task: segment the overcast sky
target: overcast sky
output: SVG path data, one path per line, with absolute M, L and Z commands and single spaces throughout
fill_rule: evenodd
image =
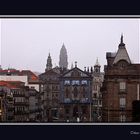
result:
M 71 67 L 71 63 L 77 61 L 77 66 L 83 70 L 85 66 L 94 66 L 97 56 L 103 72 L 103 67 L 106 63 L 106 52 L 116 52 L 120 41 L 121 32 L 124 36 L 124 42 L 129 55 L 131 60 L 135 63 L 139 63 L 140 61 L 139 55 L 140 51 L 139 46 L 139 19 L 124 19 L 112 18 L 108 19 L 106 18 L 102 19 L 96 18 L 75 19 L 69 18 L 47 19 L 21 19 L 16 18 L 14 19 L 1 19 L 1 51 L 1 64 L 3 69 L 10 67 L 18 69 L 29 69 L 35 71 L 44 72 L 45 70 L 48 53 L 50 52 L 52 59 L 53 66 L 59 65 L 59 56 L 62 45 L 64 42 L 68 54 L 68 58 L 69 68 Z

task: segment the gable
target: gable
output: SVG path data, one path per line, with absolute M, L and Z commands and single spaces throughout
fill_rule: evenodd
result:
M 63 77 L 88 77 L 90 76 L 83 71 L 77 68 L 73 68 L 73 69 L 64 74 Z

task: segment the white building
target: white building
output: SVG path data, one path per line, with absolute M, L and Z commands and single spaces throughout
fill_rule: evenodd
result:
M 13 75 L 0 75 L 0 81 L 20 81 L 25 83 L 25 86 L 28 86 L 28 77 L 26 76 L 19 76 L 15 75 L 17 76 Z

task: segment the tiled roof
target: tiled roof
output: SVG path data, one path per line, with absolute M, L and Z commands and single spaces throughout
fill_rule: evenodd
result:
M 21 85 L 22 84 L 23 86 L 24 82 L 18 81 L 0 81 L 0 86 L 5 86 L 9 88 L 19 88 Z
M 24 75 L 28 76 L 28 80 L 31 81 L 38 81 L 38 76 L 35 75 L 32 71 L 28 70 L 23 70 L 21 71 L 13 69 L 8 69 L 10 70 L 7 69 L 5 70 L 0 70 L 0 75 L 7 75 L 9 72 L 11 75 L 15 75 L 24 76 Z
M 28 70 L 22 70 L 20 73 L 20 75 L 27 75 L 29 79 L 29 81 L 34 81 L 38 80 L 38 78 L 32 71 Z
M 10 69 L 12 70 L 5 69 L 7 70 L 0 70 L 0 74 L 6 74 L 10 73 L 13 74 L 19 74 L 21 72 L 18 70 Z

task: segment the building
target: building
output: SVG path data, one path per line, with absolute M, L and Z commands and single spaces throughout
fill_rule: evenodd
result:
M 26 94 L 27 92 L 26 87 L 25 87 L 23 82 L 17 81 L 0 81 L 0 86 L 1 94 L 3 94 L 2 101 L 1 103 L 3 115 L 1 121 L 6 122 L 18 122 L 27 121 L 28 117 L 28 94 Z
M 77 67 L 77 62 L 75 62 L 75 66 L 74 68 L 63 73 L 60 77 L 60 120 L 67 120 L 71 122 L 80 121 L 84 122 L 88 121 L 92 121 L 92 113 L 91 106 L 92 102 L 91 98 L 92 86 L 92 77 L 90 74 L 90 73 L 82 71 L 82 70 Z
M 6 81 L 10 86 L 10 91 L 12 98 L 13 96 L 14 105 L 13 103 L 14 109 L 14 121 L 17 122 L 23 122 L 28 121 L 29 115 L 29 103 L 28 98 L 29 100 L 28 88 L 29 87 L 25 86 L 25 83 L 20 81 Z
M 101 66 L 98 61 L 98 57 L 94 66 L 94 70 L 93 71 L 91 67 L 92 78 L 93 76 L 92 87 L 92 93 L 93 107 L 92 105 L 93 109 L 93 121 L 96 122 L 102 121 L 102 94 L 100 90 L 101 89 L 104 78 L 104 73 L 100 71 Z
M 25 83 L 25 86 L 29 86 L 31 88 L 35 88 L 39 93 L 39 81 L 38 76 L 35 75 L 32 71 L 28 70 L 21 70 L 21 71 L 14 69 L 7 69 L 5 70 L 0 70 L 0 80 L 9 81 L 20 81 Z
M 7 87 L 6 87 L 4 82 L 0 82 L 0 121 L 5 121 L 6 119 L 6 112 L 7 108 L 6 110 L 6 105 L 4 103 L 6 99 L 6 95 Z
M 38 76 L 35 75 L 32 71 L 28 70 L 24 70 L 20 71 L 20 74 L 18 75 L 27 76 L 28 80 L 28 85 L 26 85 L 30 87 L 28 88 L 32 88 L 33 90 L 33 88 L 39 92 L 39 85 L 40 85 Z
M 42 82 L 42 87 L 41 91 L 44 96 L 42 97 L 44 98 L 43 101 L 43 110 L 44 114 L 43 112 L 44 120 L 47 121 L 51 122 L 57 120 L 58 120 L 59 115 L 58 111 L 59 113 L 59 101 L 60 87 L 59 80 L 60 72 L 60 68 L 58 67 L 52 68 L 52 63 L 50 57 L 51 59 L 50 53 L 47 60 L 47 62 L 45 72 L 39 75 L 39 79 L 41 84 Z
M 31 121 L 29 122 L 36 121 L 42 121 L 42 109 L 43 111 L 41 104 L 42 102 L 41 93 L 40 93 L 33 88 L 29 88 L 28 86 L 25 86 L 25 83 L 20 81 L 0 81 L 0 104 L 1 102 L 0 110 L 1 114 L 0 117 L 2 122 L 26 122 Z
M 60 50 L 59 63 L 59 67 L 65 69 L 69 68 L 68 67 L 68 60 L 67 51 L 64 44 L 63 43 L 61 50 Z
M 108 52 L 106 53 L 107 65 L 105 65 L 104 69 L 105 73 L 103 85 L 102 89 L 103 101 L 103 121 L 106 122 L 131 122 L 133 118 L 132 116 L 133 108 L 133 102 L 140 99 L 139 95 L 140 93 L 139 89 L 140 87 L 140 64 L 133 64 L 130 59 L 125 45 L 123 42 L 123 36 L 121 36 L 121 40 L 118 49 L 117 53 Z
M 40 94 L 37 90 L 36 92 L 36 89 L 32 88 L 30 88 L 28 93 L 29 95 L 29 121 L 31 122 L 38 121 L 42 121 L 41 106 L 40 105 L 42 104 L 39 104 L 40 100 L 39 102 L 40 98 Z
M 0 81 L 19 81 L 24 82 L 27 87 L 28 84 L 28 77 L 26 76 L 12 75 L 0 75 Z

